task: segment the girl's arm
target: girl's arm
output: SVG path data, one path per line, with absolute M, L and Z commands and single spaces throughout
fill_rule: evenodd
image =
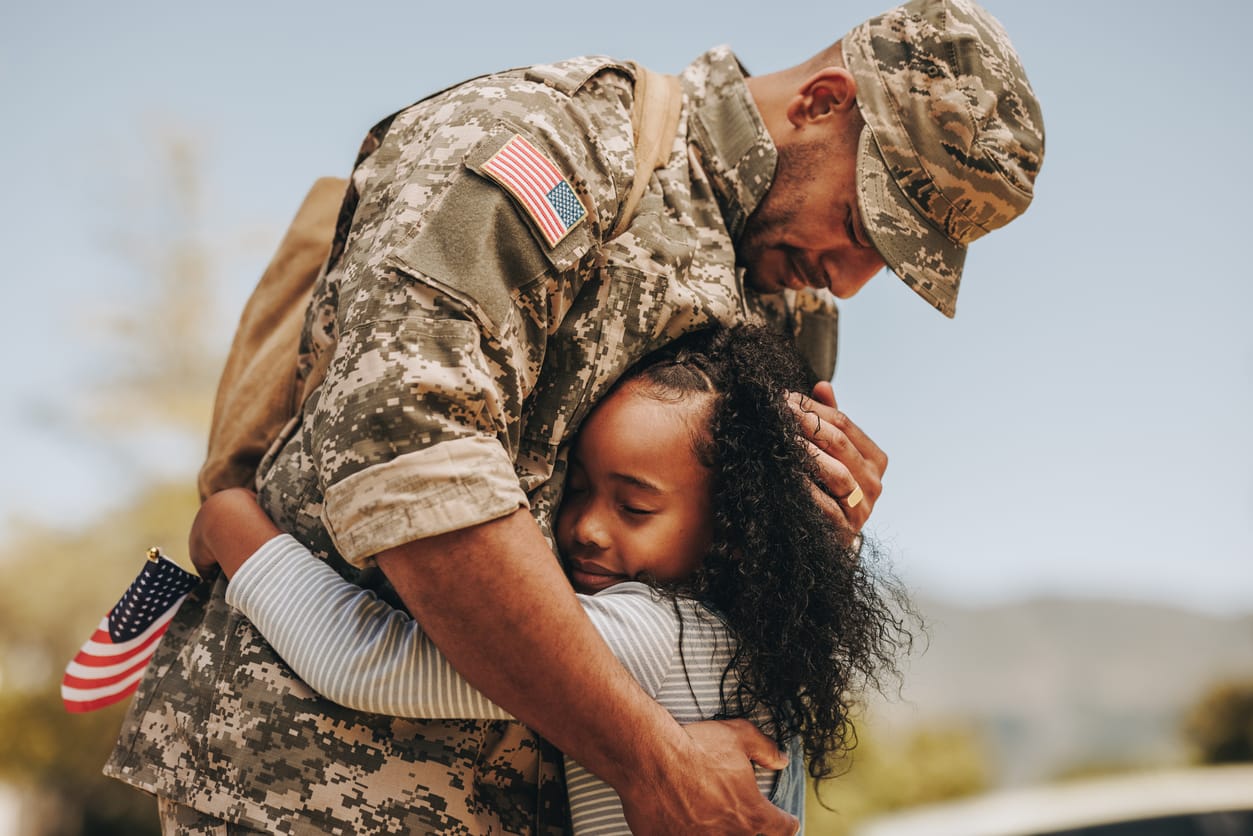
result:
M 325 698 L 358 710 L 391 715 L 440 719 L 470 718 L 510 720 L 512 716 L 480 694 L 461 678 L 411 617 L 379 600 L 373 593 L 352 585 L 288 534 L 281 534 L 266 543 L 237 570 L 227 589 L 226 602 L 242 612 L 300 677 Z
M 192 560 L 203 575 L 215 563 L 231 578 L 226 601 L 244 613 L 294 671 L 315 690 L 335 702 L 360 710 L 394 715 L 440 719 L 505 719 L 511 716 L 477 692 L 461 678 L 411 617 L 349 582 L 288 535 L 279 533 L 248 491 L 235 489 L 210 496 L 193 523 L 191 540 Z M 667 671 L 671 651 L 677 640 L 677 626 L 668 607 L 656 607 L 644 595 L 579 596 L 593 623 L 614 652 L 650 696 L 655 695 Z

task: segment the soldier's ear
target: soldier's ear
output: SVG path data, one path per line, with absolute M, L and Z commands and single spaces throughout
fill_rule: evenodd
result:
M 789 101 L 786 110 L 787 119 L 794 127 L 802 128 L 806 125 L 817 125 L 847 113 L 856 103 L 856 81 L 850 72 L 843 67 L 831 66 L 817 71 L 804 82 Z

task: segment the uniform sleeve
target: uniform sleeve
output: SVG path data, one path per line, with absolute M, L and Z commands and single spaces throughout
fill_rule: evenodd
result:
M 499 518 L 528 505 L 513 466 L 519 450 L 524 405 L 543 367 L 548 336 L 572 305 L 605 222 L 615 213 L 623 159 L 605 149 L 630 141 L 629 104 L 619 95 L 587 96 L 594 79 L 572 94 L 520 76 L 505 76 L 469 84 L 399 114 L 375 151 L 354 170 L 353 185 L 360 196 L 343 252 L 333 268 L 339 288 L 332 312 L 338 334 L 327 376 L 315 402 L 307 407 L 309 453 L 323 491 L 322 519 L 342 556 L 359 567 L 387 548 Z M 500 156 L 522 145 L 555 180 L 534 195 L 501 170 Z M 552 230 L 549 210 L 563 213 L 562 230 Z
M 241 611 L 299 676 L 326 698 L 357 710 L 399 716 L 438 719 L 512 719 L 510 715 L 467 684 L 411 617 L 381 601 L 372 593 L 349 583 L 292 537 L 284 534 L 273 538 L 244 563 L 227 586 L 227 603 Z M 670 606 L 655 599 L 645 585 L 627 583 L 594 597 L 580 595 L 578 599 L 613 652 L 652 697 L 656 694 L 669 668 L 677 638 L 677 621 Z

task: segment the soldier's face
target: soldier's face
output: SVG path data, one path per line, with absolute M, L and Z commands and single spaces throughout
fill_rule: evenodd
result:
M 865 233 L 856 190 L 856 143 L 843 140 L 834 146 L 816 142 L 798 146 L 780 146 L 777 172 L 771 187 L 749 220 L 736 250 L 740 262 L 746 269 L 747 285 L 761 293 L 774 293 L 786 288 L 826 288 L 839 298 L 851 297 L 886 265 Z
M 708 551 L 712 529 L 711 472 L 697 460 L 692 441 L 704 430 L 709 399 L 695 396 L 664 402 L 640 393 L 637 386 L 629 383 L 598 405 L 581 429 L 569 459 L 569 472 L 556 524 L 557 541 L 575 590 L 590 594 L 645 574 L 662 582 L 680 581 L 696 571 Z

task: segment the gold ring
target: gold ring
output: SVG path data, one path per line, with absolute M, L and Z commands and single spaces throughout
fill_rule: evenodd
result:
M 847 507 L 851 510 L 861 503 L 864 498 L 864 494 L 860 486 L 857 486 L 850 494 L 843 498 L 843 501 Z

